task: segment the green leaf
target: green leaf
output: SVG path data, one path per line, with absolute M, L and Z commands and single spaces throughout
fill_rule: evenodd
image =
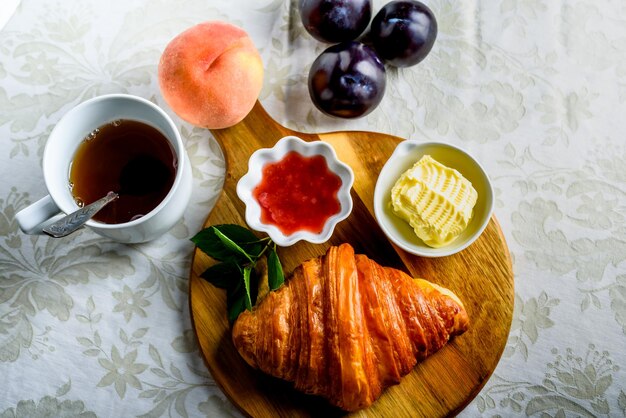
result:
M 246 295 L 244 290 L 241 287 L 240 290 L 230 295 L 227 300 L 228 312 L 228 320 L 232 325 L 238 317 L 240 313 L 245 310 L 245 301 Z
M 230 300 L 231 298 L 235 298 L 238 293 L 244 291 L 243 282 L 243 270 L 239 279 L 239 280 L 236 281 L 235 285 L 230 287 L 226 289 L 227 291 L 227 306 L 229 309 L 230 305 Z
M 268 257 L 268 282 L 270 290 L 275 290 L 279 288 L 284 282 L 284 274 L 281 263 L 279 259 L 275 248 L 271 248 L 269 252 Z
M 227 289 L 230 287 L 236 286 L 238 281 L 242 278 L 242 273 L 240 267 L 236 264 L 232 262 L 222 262 L 214 265 L 205 270 L 201 275 L 201 277 L 218 288 Z
M 232 252 L 216 237 L 213 229 L 209 228 L 204 229 L 190 239 L 201 251 L 218 261 L 225 261 L 232 258 Z
M 235 242 L 218 229 L 212 226 L 215 234 L 224 245 L 231 251 L 236 254 L 238 253 L 242 256 L 249 260 L 251 262 L 255 262 L 250 255 Z
M 213 228 L 215 228 L 224 234 L 228 236 L 234 241 L 240 244 L 245 243 L 257 242 L 258 238 L 248 229 L 239 225 L 233 224 L 222 224 L 218 225 L 214 225 Z
M 250 294 L 251 306 L 255 306 L 257 301 L 259 286 L 259 278 L 256 269 L 252 266 L 251 265 L 250 280 Z
M 262 245 L 262 241 L 267 241 L 268 239 L 261 240 L 248 229 L 238 225 L 225 224 L 223 225 L 219 225 L 213 226 L 219 231 L 235 242 L 249 254 L 254 258 L 258 258 L 263 251 L 265 245 Z
M 191 239 L 200 250 L 221 263 L 215 264 L 202 273 L 201 277 L 219 288 L 227 289 L 227 301 L 228 319 L 232 324 L 244 309 L 251 310 L 256 302 L 258 294 L 258 279 L 255 268 L 258 259 L 268 250 L 268 272 L 270 289 L 274 290 L 282 285 L 284 281 L 284 273 L 276 251 L 276 245 L 268 238 L 259 239 L 251 231 L 241 226 L 229 224 L 209 226 L 198 233 Z
M 263 246 L 260 239 L 249 230 L 238 225 L 232 224 L 223 224 L 212 226 L 229 238 L 243 249 L 244 249 L 246 253 L 256 258 L 260 255 L 263 249 Z
M 236 243 L 238 247 L 254 257 L 258 256 L 262 250 L 262 246 L 259 242 L 258 238 L 249 230 L 237 225 L 224 224 L 212 226 L 204 229 L 190 239 L 204 253 L 218 261 L 234 261 L 238 262 L 250 259 L 244 256 L 238 251 L 226 245 L 223 240 L 217 236 L 216 231 L 227 237 L 232 242 Z
M 252 308 L 252 302 L 250 293 L 251 279 L 251 272 L 253 267 L 252 266 L 248 266 L 244 268 L 243 273 L 243 277 L 245 289 L 245 303 L 246 309 L 251 310 Z

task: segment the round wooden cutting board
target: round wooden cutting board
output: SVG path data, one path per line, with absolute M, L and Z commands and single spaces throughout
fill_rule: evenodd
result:
M 256 149 L 272 147 L 283 136 L 296 135 L 305 140 L 321 140 L 333 146 L 339 158 L 353 168 L 355 179 L 352 195 L 354 204 L 351 216 L 339 224 L 329 242 L 317 245 L 302 242 L 278 250 L 286 275 L 303 261 L 324 254 L 329 246 L 349 242 L 357 252 L 365 254 L 380 264 L 405 270 L 414 277 L 421 277 L 451 289 L 464 303 L 470 318 L 470 329 L 420 364 L 397 385 L 391 387 L 369 408 L 350 414 L 356 417 L 434 417 L 454 415 L 464 408 L 479 392 L 495 368 L 505 347 L 513 314 L 514 286 L 510 254 L 499 226 L 494 216 L 480 238 L 468 248 L 453 256 L 441 258 L 423 258 L 411 255 L 390 244 L 376 223 L 373 208 L 374 187 L 379 173 L 401 138 L 379 133 L 361 132 L 343 132 L 311 135 L 297 132 L 278 125 L 257 102 L 251 113 L 240 123 L 231 128 L 212 131 L 225 152 L 227 167 L 223 192 L 204 226 L 229 223 L 246 226 L 244 218 L 244 206 L 235 193 L 237 181 L 246 172 L 249 157 Z M 234 404 L 245 414 L 254 417 L 341 416 L 347 414 L 330 406 L 322 398 L 301 394 L 290 384 L 268 376 L 249 367 L 233 347 L 227 316 L 225 291 L 214 287 L 199 277 L 214 261 L 196 248 L 190 275 L 190 306 L 193 324 L 206 365 L 217 383 Z

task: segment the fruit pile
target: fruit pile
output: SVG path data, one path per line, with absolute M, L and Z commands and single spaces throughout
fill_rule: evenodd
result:
M 397 0 L 387 3 L 374 17 L 368 34 L 369 44 L 355 40 L 364 32 L 370 22 L 372 11 L 371 0 L 300 0 L 300 15 L 305 28 L 316 40 L 336 44 L 323 51 L 312 64 L 308 79 L 308 86 L 311 99 L 317 108 L 328 115 L 346 118 L 357 118 L 370 113 L 381 101 L 385 92 L 386 80 L 384 62 L 397 67 L 407 67 L 417 64 L 425 58 L 432 48 L 437 34 L 437 23 L 433 13 L 427 6 L 417 0 Z

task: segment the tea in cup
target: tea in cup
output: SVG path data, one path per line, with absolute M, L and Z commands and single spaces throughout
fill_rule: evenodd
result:
M 192 187 L 191 166 L 179 133 L 170 117 L 155 104 L 139 97 L 122 94 L 113 94 L 94 98 L 78 105 L 64 116 L 52 131 L 45 148 L 43 159 L 43 174 L 49 195 L 19 212 L 16 216 L 19 226 L 26 233 L 42 234 L 43 227 L 57 219 L 59 213 L 71 213 L 88 204 L 105 196 L 112 190 L 120 197 L 106 206 L 85 224 L 99 234 L 117 241 L 129 243 L 149 241 L 165 233 L 180 220 L 189 201 Z

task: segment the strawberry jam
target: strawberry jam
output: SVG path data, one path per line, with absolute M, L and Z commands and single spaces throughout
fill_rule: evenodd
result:
M 253 190 L 253 196 L 261 206 L 261 219 L 263 223 L 276 225 L 286 236 L 298 231 L 308 231 L 314 233 L 322 232 L 325 222 L 340 211 L 340 204 L 337 193 L 341 185 L 341 178 L 330 170 L 323 156 L 305 157 L 293 151 L 285 155 L 283 159 L 277 162 L 267 164 L 263 167 L 261 183 Z

